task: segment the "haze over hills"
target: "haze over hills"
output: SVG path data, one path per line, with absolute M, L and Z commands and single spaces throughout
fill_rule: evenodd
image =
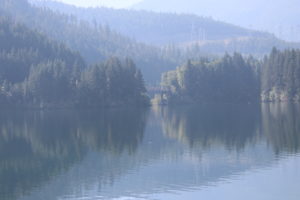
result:
M 137 1 L 147 3 L 149 0 L 0 0 L 0 200 L 121 200 L 156 199 L 161 200 L 196 199 L 251 200 L 255 199 L 274 200 L 299 200 L 300 160 L 300 43 L 284 40 L 271 33 L 235 25 L 224 21 L 189 13 L 158 12 L 147 10 L 122 9 L 99 7 L 86 7 L 92 3 L 109 2 L 115 5 Z M 221 15 L 231 11 L 242 15 L 256 10 L 254 6 L 268 7 L 271 1 L 248 3 L 246 8 L 239 1 L 233 9 L 229 3 L 219 14 L 217 9 L 224 4 L 212 0 L 215 5 L 214 12 Z M 179 9 L 181 0 L 159 2 L 153 0 L 150 4 L 170 6 L 174 3 L 174 9 Z M 202 2 L 188 1 L 181 6 L 199 6 Z M 72 4 L 64 4 L 57 1 L 64 1 Z
M 107 26 L 97 25 L 78 19 L 76 17 L 52 11 L 49 9 L 34 7 L 28 4 L 26 0 L 7 0 L 3 1 L 0 1 L 0 14 L 3 15 L 9 16 L 16 21 L 25 25 L 31 29 L 37 30 L 52 39 L 63 43 L 71 49 L 75 51 L 78 51 L 89 64 L 102 62 L 111 57 L 127 58 L 125 57 L 133 58 L 136 63 L 138 68 L 142 70 L 143 74 L 146 74 L 145 81 L 153 83 L 159 81 L 162 72 L 163 72 L 176 67 L 177 63 L 168 58 L 165 58 L 161 50 L 161 49 L 140 43 L 116 32 L 112 30 Z
M 266 0 L 262 1 L 258 0 L 247 1 L 233 0 L 226 0 L 222 1 L 216 0 L 166 0 L 162 1 L 158 0 L 143 0 L 143 1 L 132 6 L 133 9 L 141 10 L 146 10 L 162 12 L 192 13 L 202 16 L 206 16 L 245 27 L 271 32 L 276 34 L 276 36 L 289 41 L 300 41 L 300 27 L 299 16 L 300 4 L 299 0 L 291 0 L 287 1 L 283 0 Z
M 216 57 L 221 56 L 226 52 L 230 53 L 237 52 L 246 55 L 250 54 L 256 56 L 261 57 L 269 53 L 274 46 L 280 49 L 300 47 L 299 43 L 289 43 L 279 39 L 268 33 L 260 32 L 242 28 L 237 26 L 194 15 L 182 15 L 120 9 L 100 8 L 80 8 L 65 4 L 49 1 L 30 0 L 34 5 L 28 4 L 26 0 L 5 0 L 0 3 L 1 14 L 10 16 L 16 21 L 42 33 L 51 39 L 61 42 L 71 49 L 79 52 L 88 64 L 102 62 L 113 56 L 124 58 L 128 57 L 133 59 L 138 67 L 143 72 L 147 85 L 158 85 L 162 74 L 167 71 L 172 70 L 186 62 L 189 58 L 196 60 L 203 57 Z
M 238 52 L 245 54 L 253 54 L 259 56 L 269 53 L 274 46 L 280 49 L 289 48 L 298 48 L 299 44 L 286 42 L 275 37 L 274 35 L 264 32 L 257 31 L 214 20 L 211 18 L 188 14 L 160 13 L 145 11 L 138 11 L 123 9 L 114 9 L 102 7 L 100 8 L 83 8 L 48 0 L 43 1 L 35 0 L 30 0 L 36 7 L 48 8 L 57 12 L 74 16 L 82 20 L 87 21 L 92 24 L 108 25 L 111 29 L 140 42 L 152 45 L 164 46 L 165 45 L 174 44 L 181 49 L 185 49 L 187 55 L 191 58 L 195 55 L 219 54 Z
M 0 108 L 17 106 L 26 107 L 44 108 L 53 106 L 57 107 L 76 107 L 81 105 L 88 106 L 101 106 L 120 105 L 131 100 L 132 105 L 138 106 L 139 102 L 135 101 L 139 95 L 139 91 L 144 94 L 140 102 L 148 104 L 148 98 L 146 95 L 146 90 L 141 72 L 136 68 L 134 63 L 130 58 L 123 61 L 117 58 L 111 58 L 104 63 L 99 63 L 88 67 L 80 55 L 66 48 L 64 44 L 52 41 L 43 35 L 26 27 L 6 17 L 0 16 L 0 102 Z
M 141 11 L 136 11 L 124 9 L 114 9 L 102 7 L 98 8 L 86 8 L 78 7 L 53 1 L 46 1 L 30 0 L 36 6 L 49 8 L 55 11 L 72 15 L 84 20 L 94 23 L 105 24 L 109 25 L 112 29 L 132 38 L 136 39 L 141 42 L 158 45 L 164 45 L 172 43 L 175 44 L 203 40 L 221 40 L 240 37 L 272 37 L 272 34 L 265 33 L 243 28 L 222 22 L 214 20 L 210 18 L 187 14 L 183 15 L 180 15 L 168 13 L 160 13 Z

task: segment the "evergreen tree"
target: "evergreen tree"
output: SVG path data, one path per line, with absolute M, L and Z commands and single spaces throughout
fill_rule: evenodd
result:
M 300 87 L 299 83 L 300 79 L 299 73 L 300 67 L 300 51 L 295 49 L 290 50 L 280 51 L 274 48 L 271 53 L 269 57 L 265 59 L 263 65 L 261 75 L 261 81 L 262 101 L 300 101 Z
M 259 83 L 253 67 L 250 65 L 250 61 L 245 60 L 240 54 L 235 53 L 233 56 L 225 55 L 222 59 L 210 61 L 203 59 L 198 62 L 194 62 L 188 61 L 186 65 L 180 67 L 175 71 L 168 72 L 163 76 L 162 85 L 166 93 L 165 99 L 170 103 L 187 103 L 220 102 L 257 102 L 259 99 Z
M 11 106 L 60 107 L 83 106 L 83 107 L 92 106 L 133 105 L 146 105 L 149 103 L 142 75 L 131 59 L 126 59 L 123 63 L 119 58 L 115 57 L 110 59 L 105 62 L 87 66 L 79 54 L 71 51 L 63 45 L 48 39 L 44 36 L 23 26 L 8 18 L 0 17 L 0 41 L 4 43 L 0 47 L 0 102 L 4 105 L 10 104 Z

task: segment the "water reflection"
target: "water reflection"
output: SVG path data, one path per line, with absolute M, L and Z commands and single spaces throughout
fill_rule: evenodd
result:
M 56 111 L 34 112 L 2 112 L 0 115 L 0 199 L 17 199 L 28 194 L 34 189 L 61 174 L 66 172 L 76 163 L 81 163 L 91 150 L 104 151 L 114 154 L 120 154 L 125 151 L 129 153 L 133 153 L 137 147 L 142 138 L 146 121 L 146 111 L 142 110 L 129 110 L 124 109 L 99 112 Z M 53 199 L 52 195 L 47 199 Z
M 162 108 L 161 111 L 163 118 L 162 122 L 164 133 L 169 137 L 174 138 L 182 142 L 186 142 L 191 146 L 196 145 L 200 145 L 207 148 L 216 143 L 221 143 L 228 149 L 243 149 L 247 143 L 252 142 L 258 138 L 258 130 L 260 121 L 260 117 L 259 113 L 260 109 L 259 105 L 237 105 L 227 104 L 229 105 L 217 104 L 211 105 L 207 105 L 197 106 L 190 106 L 175 108 Z
M 173 108 L 161 107 L 151 111 L 147 110 L 117 109 L 98 112 L 87 111 L 1 112 L 0 117 L 0 199 L 9 200 L 15 200 L 92 199 L 111 199 L 127 197 L 131 199 L 153 199 L 155 195 L 159 193 L 165 195 L 182 191 L 200 191 L 196 199 L 207 186 L 212 186 L 218 192 L 217 185 L 226 182 L 231 182 L 237 177 L 247 172 L 251 172 L 260 169 L 271 169 L 283 158 L 298 155 L 300 140 L 300 106 L 287 104 L 239 105 L 221 105 L 190 106 Z M 165 199 L 160 197 L 156 199 Z
M 269 144 L 273 147 L 274 151 L 278 154 L 283 151 L 289 152 L 291 153 L 295 153 L 299 152 L 300 144 L 300 104 L 287 104 L 281 103 L 283 104 L 262 104 L 262 130 Z

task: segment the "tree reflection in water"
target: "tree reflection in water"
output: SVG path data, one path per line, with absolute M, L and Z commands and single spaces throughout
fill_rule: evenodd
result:
M 7 111 L 0 113 L 0 199 L 7 200 L 22 199 L 26 200 L 51 199 L 79 199 L 85 196 L 97 199 L 111 199 L 126 196 L 136 196 L 161 192 L 184 190 L 218 182 L 232 176 L 255 169 L 273 165 L 275 160 L 286 154 L 292 155 L 299 153 L 300 135 L 300 106 L 296 104 L 226 105 L 219 104 L 211 105 L 206 104 L 198 106 L 166 107 L 155 108 L 151 111 L 140 109 L 111 109 L 100 111 Z

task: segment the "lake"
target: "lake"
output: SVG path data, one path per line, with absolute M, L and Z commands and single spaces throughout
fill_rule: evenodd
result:
M 100 111 L 67 110 L 51 111 L 1 111 L 0 116 L 0 200 L 7 200 L 142 200 L 220 199 L 237 200 L 298 200 L 300 196 L 300 104 L 267 104 L 257 105 L 207 104 L 198 106 L 164 107 L 157 107 L 146 109 L 125 109 L 117 108 Z

